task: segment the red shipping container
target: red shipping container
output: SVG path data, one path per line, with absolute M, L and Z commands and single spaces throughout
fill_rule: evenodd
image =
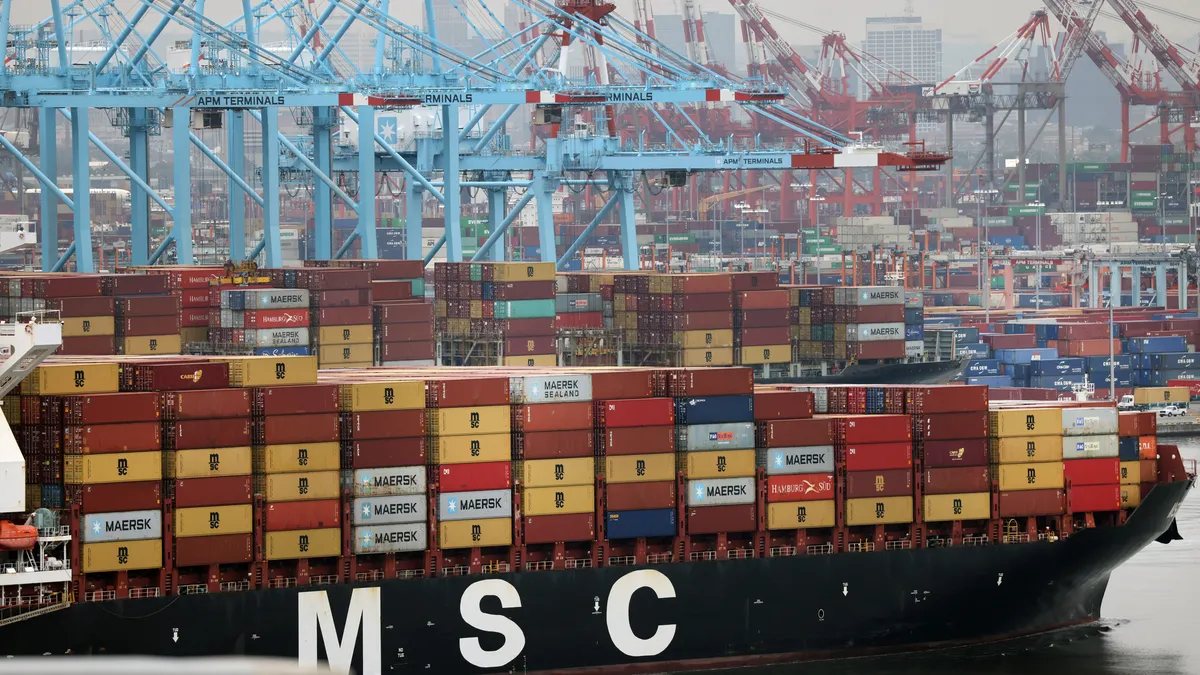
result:
M 537 281 L 503 282 L 493 283 L 493 296 L 495 300 L 525 300 L 551 298 L 555 296 L 555 281 L 551 280 Z
M 631 369 L 620 370 L 615 369 L 591 373 L 593 400 L 630 399 L 640 399 L 654 396 L 654 377 L 659 374 L 648 369 L 635 370 Z
M 156 393 L 115 393 L 62 397 L 62 423 L 67 425 L 110 424 L 128 422 L 147 422 L 159 420 L 160 395 Z
M 560 431 L 532 432 L 514 435 L 513 439 L 515 456 L 524 459 L 549 459 L 593 456 L 594 452 L 595 439 L 591 430 L 565 430 Z
M 694 294 L 667 296 L 651 296 L 652 298 L 660 297 L 664 298 L 663 302 L 671 303 L 664 309 L 676 312 L 725 312 L 733 309 L 733 297 L 728 293 L 706 293 L 704 294 Z
M 556 315 L 556 324 L 559 329 L 584 328 L 592 328 L 599 329 L 603 328 L 603 321 L 604 317 L 602 312 L 574 312 L 570 313 L 561 313 Z
M 791 328 L 786 325 L 775 327 L 743 328 L 738 335 L 738 341 L 741 346 L 760 346 L 789 345 L 791 340 Z
M 1060 324 L 1058 328 L 1058 339 L 1068 341 L 1097 339 L 1102 340 L 1111 336 L 1109 323 L 1099 323 Z
M 167 279 L 161 275 L 135 274 L 113 274 L 102 277 L 105 294 L 114 296 L 131 295 L 136 296 L 162 294 L 168 291 Z
M 1156 483 L 1158 479 L 1157 460 L 1153 459 L 1140 459 L 1139 462 L 1140 477 L 1143 484 L 1148 483 Z
M 163 449 L 159 422 L 132 422 L 130 423 L 93 425 L 85 426 L 68 426 L 63 428 L 62 452 L 68 454 L 94 454 L 120 452 L 154 451 Z
M 703 507 L 692 507 L 687 510 L 687 533 L 692 534 L 706 534 L 754 531 L 757 527 L 755 505 L 751 504 L 741 505 L 713 506 Z
M 948 494 L 989 492 L 991 487 L 990 472 L 989 465 L 979 466 L 968 466 L 925 469 L 923 489 L 925 494 Z
M 78 504 L 81 514 L 158 509 L 162 503 L 162 481 L 140 481 L 138 482 L 86 485 L 64 485 L 65 506 L 70 507 Z
M 265 504 L 264 523 L 266 531 L 279 531 L 338 527 L 341 522 L 341 507 L 339 499 L 286 502 L 276 502 Z
M 387 438 L 416 437 L 425 435 L 426 419 L 424 408 L 410 410 L 389 410 L 342 414 L 340 420 L 341 434 L 346 438 L 354 440 L 365 440 Z
M 737 291 L 768 290 L 777 288 L 779 284 L 779 280 L 776 274 L 772 272 L 739 272 L 728 275 L 732 277 L 732 290 Z
M 180 325 L 180 318 L 179 314 L 162 316 L 137 316 L 118 320 L 116 324 L 116 333 L 128 336 L 153 336 L 179 333 Z
M 185 420 L 166 422 L 163 426 L 164 435 L 163 442 L 164 449 L 176 450 L 247 446 L 252 444 L 251 421 L 247 419 L 228 418 L 220 420 Z
M 907 390 L 906 399 L 906 412 L 910 414 L 925 414 L 978 411 L 988 411 L 988 386 L 979 386 L 947 385 L 949 386 L 919 387 L 912 387 Z
M 80 275 L 65 273 L 35 277 L 30 280 L 32 284 L 31 293 L 25 293 L 23 284 L 22 295 L 30 295 L 37 298 L 51 298 L 93 296 L 103 295 L 102 278 L 98 275 Z
M 87 297 L 50 299 L 45 300 L 45 309 L 59 311 L 61 317 L 72 317 L 111 316 L 115 315 L 115 299 L 110 297 Z
M 524 543 L 529 544 L 546 544 L 558 542 L 592 541 L 595 537 L 595 515 L 591 513 L 570 514 L 526 516 L 524 520 Z
M 988 434 L 988 412 L 963 412 L 961 413 L 946 413 L 914 417 L 914 430 L 917 437 L 930 441 L 986 438 Z
M 1085 340 L 1059 341 L 1059 350 L 1066 356 L 1077 357 L 1100 356 L 1107 356 L 1110 352 L 1109 340 L 1101 339 L 1097 340 Z M 1113 354 L 1122 354 L 1122 348 L 1120 339 L 1113 339 L 1111 347 Z
M 371 284 L 370 294 L 373 299 L 382 301 L 411 299 L 413 295 L 412 290 L 412 282 L 395 280 L 384 281 L 374 280 Z M 341 304 L 350 305 L 365 304 L 369 303 L 346 302 Z M 343 293 L 342 291 L 328 291 L 324 293 Z M 332 306 L 336 303 L 321 304 L 321 306 Z M 354 291 L 343 291 L 347 293 L 354 293 Z
M 389 299 L 372 294 L 376 284 L 395 283 L 407 284 L 411 292 L 411 282 L 372 282 L 372 289 L 358 289 L 319 291 L 310 292 L 310 305 L 316 307 L 356 306 L 371 305 L 372 299 L 379 300 L 385 300 Z
M 160 316 L 171 315 L 177 320 L 179 316 L 180 302 L 178 296 L 168 295 L 160 295 L 158 296 L 150 296 L 118 298 L 114 306 L 115 312 L 118 316 L 132 317 L 137 316 Z
M 910 469 L 893 469 L 878 471 L 848 471 L 846 475 L 846 498 L 854 498 L 902 496 L 913 494 L 912 473 Z
M 177 508 L 251 503 L 253 492 L 253 476 L 233 476 L 229 477 L 182 479 L 167 482 L 167 497 L 173 500 L 173 504 Z
M 1158 453 L 1157 437 L 1153 436 L 1143 436 L 1139 438 L 1139 459 L 1144 460 L 1152 460 L 1157 459 Z
M 596 422 L 597 428 L 617 428 L 674 425 L 674 398 L 647 398 L 641 399 L 607 400 L 599 402 Z
M 692 397 L 747 394 L 753 394 L 753 373 L 751 368 L 683 368 L 670 370 L 669 387 L 670 395 L 676 397 Z M 597 395 L 593 387 L 593 396 Z
M 174 543 L 174 561 L 176 567 L 185 567 L 243 563 L 253 561 L 253 534 L 232 534 L 212 536 L 177 538 Z
M 743 310 L 770 309 L 785 308 L 789 307 L 789 291 L 784 289 L 776 290 L 754 290 L 734 293 L 735 306 Z
M 561 403 L 526 405 L 514 407 L 513 420 L 513 431 L 521 432 L 554 431 L 576 429 L 590 429 L 593 425 L 593 404 L 589 402 L 573 402 L 571 403 Z
M 209 310 L 204 307 L 196 307 L 198 308 L 185 309 L 182 314 L 181 323 L 182 327 L 209 327 Z
M 360 325 L 372 323 L 373 312 L 371 306 L 349 307 L 324 307 L 314 310 L 310 317 L 311 325 L 318 326 L 347 325 Z
M 810 392 L 788 391 L 755 391 L 754 396 L 754 413 L 756 421 L 788 419 L 810 419 L 813 415 L 815 395 Z
M 1068 511 L 1076 514 L 1080 513 L 1114 511 L 1121 509 L 1120 484 L 1115 484 L 1107 485 L 1079 485 L 1070 487 L 1067 492 Z M 1063 462 L 1068 465 L 1071 462 Z
M 198 291 L 176 291 L 176 295 L 180 300 L 181 307 L 185 309 L 196 308 L 207 308 L 210 304 L 209 294 L 205 289 Z
M 878 306 L 843 307 L 836 307 L 835 314 L 839 315 L 838 323 L 858 324 L 867 323 L 896 323 L 904 321 L 904 305 L 880 305 Z
M 544 336 L 532 336 L 516 338 L 508 338 L 504 340 L 505 356 L 539 355 L 556 354 L 556 336 L 552 335 Z
M 690 312 L 688 313 L 677 313 L 665 315 L 664 319 L 672 330 L 680 331 L 701 330 L 716 330 L 733 329 L 733 312 Z
M 847 356 L 862 359 L 882 359 L 903 358 L 905 354 L 905 341 L 879 341 L 877 342 L 857 342 L 848 344 L 849 352 Z
M 373 305 L 374 315 L 378 322 L 382 324 L 426 323 L 433 321 L 433 304 L 423 301 L 415 302 L 387 302 Z
M 53 353 L 61 355 L 111 355 L 115 353 L 115 338 L 110 335 L 97 335 L 93 336 L 68 336 L 62 338 L 62 345 Z
M 767 502 L 809 501 L 834 499 L 834 474 L 801 474 L 797 475 L 771 476 L 767 480 Z
M 769 448 L 796 447 L 829 445 L 834 442 L 833 417 L 819 417 L 811 419 L 797 419 L 771 420 L 758 424 L 757 441 L 759 446 Z
M 1005 492 L 1000 492 L 998 496 L 999 511 L 998 515 L 1002 518 L 1015 518 L 1048 515 L 1061 515 L 1066 513 L 1066 503 L 1064 490 L 1058 489 L 1047 489 L 1045 490 L 1029 490 Z
M 438 473 L 438 488 L 442 493 L 469 491 L 510 489 L 513 483 L 512 464 L 506 461 L 464 464 L 441 464 Z
M 988 345 L 993 349 L 1015 349 L 1036 348 L 1037 344 L 1036 335 L 1031 333 L 1015 334 L 994 334 L 980 334 L 980 340 Z
M 867 444 L 912 439 L 912 430 L 909 417 L 904 415 L 849 415 L 835 418 L 835 431 L 839 442 L 849 445 Z
M 660 481 L 662 482 L 608 484 L 605 488 L 605 508 L 610 511 L 639 510 L 674 508 L 676 504 L 677 488 L 675 481 Z
M 302 327 L 310 325 L 310 314 L 308 309 L 272 309 L 270 310 L 245 310 L 244 315 L 244 328 L 252 328 Z
M 435 357 L 435 346 L 432 342 L 424 341 L 413 341 L 411 342 L 385 342 L 381 344 L 381 361 L 385 362 L 404 361 L 429 361 Z
M 312 442 L 331 442 L 339 440 L 339 416 L 335 413 L 317 413 L 319 414 L 269 416 L 256 419 L 254 425 L 254 443 L 258 445 L 267 445 Z M 356 412 L 355 416 L 370 414 Z
M 136 389 L 142 391 L 158 391 L 225 388 L 229 387 L 229 363 L 209 361 L 198 362 L 194 361 L 176 361 L 165 363 L 136 363 L 133 367 L 133 384 Z
M 1092 459 L 1075 459 L 1063 461 L 1064 478 L 1068 486 L 1120 484 L 1120 460 L 1116 458 L 1096 458 Z
M 339 387 L 335 384 L 323 384 L 319 385 L 302 385 L 283 387 L 254 388 L 254 415 L 265 416 L 307 414 L 339 412 Z
M 426 381 L 426 395 L 429 408 L 440 408 L 508 405 L 510 401 L 510 386 L 508 377 L 471 377 L 459 379 L 446 378 Z
M 607 455 L 625 455 L 654 454 L 674 452 L 676 447 L 675 426 L 649 426 L 645 427 L 609 429 L 599 432 L 600 453 Z
M 966 439 L 962 440 L 936 441 L 924 441 L 921 445 L 921 450 L 924 466 L 931 468 L 967 466 L 986 466 L 990 461 L 988 440 L 984 439 Z
M 532 318 L 530 319 L 507 319 L 497 321 L 497 327 L 508 337 L 520 337 L 532 335 L 543 335 L 555 333 L 555 322 L 553 318 Z
M 750 328 L 789 325 L 790 319 L 790 308 L 781 308 L 779 309 L 763 309 L 735 312 L 735 323 L 743 328 Z
M 425 436 L 406 438 L 394 438 L 379 440 L 356 441 L 343 444 L 343 468 L 361 469 L 419 465 L 426 463 L 427 453 L 427 442 Z
M 845 467 L 847 471 L 874 471 L 912 468 L 912 447 L 910 442 L 893 442 L 889 443 L 861 444 L 849 446 L 845 449 Z
M 165 420 L 234 418 L 239 417 L 250 417 L 252 410 L 251 389 L 237 388 L 239 389 L 218 389 L 162 392 L 162 415 Z

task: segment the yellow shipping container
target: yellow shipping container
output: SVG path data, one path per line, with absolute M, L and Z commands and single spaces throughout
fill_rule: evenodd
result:
M 1120 462 L 1120 483 L 1123 485 L 1138 485 L 1141 481 L 1141 476 L 1140 461 L 1128 461 Z
M 1188 403 L 1190 399 L 1190 389 L 1186 387 L 1152 387 L 1135 389 L 1133 393 L 1135 405 L 1162 405 L 1178 403 Z
M 1121 508 L 1125 509 L 1139 506 L 1142 498 L 1140 487 L 1138 484 L 1132 484 L 1128 485 L 1120 485 Z
M 688 452 L 681 458 L 681 468 L 689 479 L 731 478 L 753 476 L 756 470 L 755 450 L 751 449 L 723 451 L 721 450 Z
M 734 348 L 714 348 L 712 349 L 683 349 L 683 366 L 688 367 L 713 366 L 733 366 Z
M 991 494 L 986 493 L 971 493 L 928 495 L 924 496 L 924 509 L 923 516 L 924 522 L 937 522 L 971 520 L 988 520 L 991 516 Z
M 677 334 L 682 337 L 677 344 L 686 349 L 702 349 L 727 348 L 733 347 L 734 343 L 733 329 L 716 329 L 714 330 L 695 330 L 683 331 Z
M 341 464 L 341 450 L 338 442 L 282 444 L 255 447 L 253 453 L 253 462 L 254 474 L 270 474 L 311 471 L 337 471 Z
M 625 483 L 667 481 L 673 481 L 676 477 L 676 464 L 674 452 L 640 455 L 609 455 L 605 457 L 606 479 L 608 483 Z
M 992 437 L 1002 438 L 1055 435 L 1062 436 L 1062 410 L 1056 407 L 1040 408 L 1021 408 L 994 410 L 989 413 L 989 432 Z
M 524 461 L 520 471 L 519 479 L 526 488 L 534 488 L 554 486 L 595 485 L 595 461 L 593 457 L 529 460 Z
M 556 274 L 556 262 L 508 262 L 506 263 L 493 263 L 493 280 L 497 282 L 544 281 L 554 281 Z
M 1030 490 L 1037 489 L 1060 489 L 1064 487 L 1064 476 L 1062 462 L 1043 462 L 1039 463 L 1009 464 L 999 465 L 998 470 L 999 490 L 1004 491 Z
M 194 537 L 231 534 L 245 534 L 253 532 L 253 508 L 250 504 L 236 505 L 211 506 L 175 509 L 174 520 L 176 537 Z
M 106 336 L 115 334 L 115 319 L 111 316 L 94 316 L 90 317 L 68 317 L 62 318 L 62 337 L 99 336 Z
M 160 569 L 162 565 L 163 555 L 161 539 L 148 540 L 92 543 L 83 545 L 82 555 L 83 573 L 91 573 L 127 570 Z
M 374 361 L 374 347 L 372 343 L 364 344 L 345 344 L 321 345 L 318 349 L 318 357 L 320 364 L 331 363 L 362 363 Z
M 265 533 L 265 559 L 270 560 L 283 560 L 288 559 L 330 557 L 339 556 L 341 552 L 341 528 L 322 528 L 324 529 L 296 530 L 269 532 Z
M 791 359 L 791 345 L 773 345 L 765 346 L 742 347 L 740 351 L 741 365 L 754 365 L 772 363 L 788 363 Z
M 267 502 L 336 499 L 340 494 L 339 471 L 320 471 L 310 472 L 275 474 L 255 477 L 255 490 L 264 493 Z
M 845 504 L 846 514 L 846 524 L 852 526 L 909 523 L 913 521 L 914 510 L 913 497 L 881 497 L 879 498 L 869 498 L 847 499 Z
M 208 331 L 207 327 L 183 327 L 180 331 L 181 342 L 206 342 L 208 339 Z
M 117 393 L 119 388 L 118 377 L 119 367 L 116 362 L 103 363 L 91 362 L 43 364 L 37 367 L 32 374 L 22 382 L 22 393 L 44 395 L 67 395 L 101 393 Z
M 563 514 L 592 513 L 595 509 L 595 489 L 592 485 L 582 486 L 571 486 L 526 488 L 523 492 L 523 513 L 527 516 L 533 516 Z
M 508 356 L 503 357 L 503 366 L 534 367 L 553 367 L 557 366 L 557 356 L 552 354 L 538 355 Z
M 390 410 L 424 409 L 426 401 L 424 381 L 382 381 L 339 385 L 340 408 L 345 412 L 362 412 Z
M 512 545 L 513 521 L 509 518 L 495 518 L 491 519 L 442 521 L 439 528 L 439 541 L 441 549 L 455 549 L 496 546 L 508 546 Z
M 252 471 L 252 450 L 250 446 L 184 450 L 164 453 L 164 478 L 194 478 L 250 475 Z
M 1001 464 L 1062 461 L 1062 436 L 1034 436 L 994 439 L 990 441 L 992 462 Z
M 230 359 L 230 386 L 239 387 L 262 387 L 304 384 L 317 384 L 317 358 L 313 356 L 264 356 L 256 357 Z
M 511 456 L 511 435 L 505 433 L 494 434 L 451 436 L 435 437 L 428 439 L 429 446 L 428 455 L 431 462 L 439 464 L 454 464 L 508 461 Z
M 768 505 L 767 524 L 769 530 L 782 530 L 816 528 L 830 528 L 835 526 L 836 514 L 836 505 L 834 500 L 772 503 Z
M 176 355 L 181 353 L 183 338 L 179 333 L 153 336 L 131 336 L 125 337 L 120 348 L 124 355 L 150 355 L 161 354 Z
M 341 344 L 360 344 L 373 342 L 373 326 L 369 324 L 363 325 L 333 326 L 321 326 L 317 332 L 317 338 L 318 344 L 326 345 Z
M 499 434 L 511 434 L 510 406 L 484 406 L 475 407 L 443 408 L 429 411 L 427 431 L 432 435 L 441 436 Z
M 64 482 L 68 484 L 77 484 L 84 485 L 162 480 L 163 456 L 160 451 L 119 453 L 108 453 L 64 456 Z

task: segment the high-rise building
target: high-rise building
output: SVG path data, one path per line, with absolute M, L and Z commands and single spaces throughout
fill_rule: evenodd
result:
M 733 14 L 717 12 L 704 12 L 703 17 L 706 40 L 711 50 L 709 57 L 713 63 L 720 64 L 732 72 L 739 72 L 743 60 L 738 49 L 740 42 L 737 36 L 738 32 L 736 18 Z M 682 55 L 687 55 L 682 16 L 675 14 L 656 14 L 654 22 L 655 31 L 657 40 Z
M 920 17 L 913 16 L 895 17 L 871 17 L 866 19 L 866 38 L 862 46 L 863 50 L 881 60 L 886 64 L 909 74 L 922 82 L 935 84 L 944 80 L 942 36 L 942 30 L 927 28 Z M 885 74 L 880 66 L 874 66 L 871 73 L 882 78 Z
M 468 51 L 468 38 L 473 37 L 467 21 L 450 0 L 433 0 L 434 19 L 436 23 L 438 41 L 453 48 L 464 52 Z

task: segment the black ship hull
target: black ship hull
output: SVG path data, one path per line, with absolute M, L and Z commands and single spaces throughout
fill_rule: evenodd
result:
M 0 655 L 66 654 L 256 655 L 330 661 L 340 673 L 349 665 L 360 675 L 411 672 L 645 673 L 869 654 L 1004 639 L 1098 620 L 1110 572 L 1151 542 L 1175 537 L 1173 516 L 1193 481 L 1157 485 L 1123 526 L 1080 531 L 1066 541 L 772 558 L 377 582 L 373 583 L 87 603 L 0 628 Z
M 945 384 L 961 374 L 968 363 L 963 360 L 949 360 L 947 361 L 903 363 L 881 363 L 877 364 L 855 363 L 838 372 L 822 376 L 818 375 L 790 378 L 757 378 L 756 381 L 766 384 L 776 383 L 785 384 L 869 384 L 873 385 L 894 384 L 928 385 Z

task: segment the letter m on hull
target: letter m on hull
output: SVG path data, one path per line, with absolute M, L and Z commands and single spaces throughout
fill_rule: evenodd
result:
M 298 596 L 298 621 L 299 665 L 314 668 L 318 665 L 318 634 L 323 643 L 331 672 L 345 674 L 350 673 L 361 626 L 363 636 L 362 653 L 362 675 L 382 675 L 381 660 L 381 612 L 380 589 L 375 587 L 353 589 L 344 625 L 344 632 L 339 637 L 326 591 L 301 592 Z

